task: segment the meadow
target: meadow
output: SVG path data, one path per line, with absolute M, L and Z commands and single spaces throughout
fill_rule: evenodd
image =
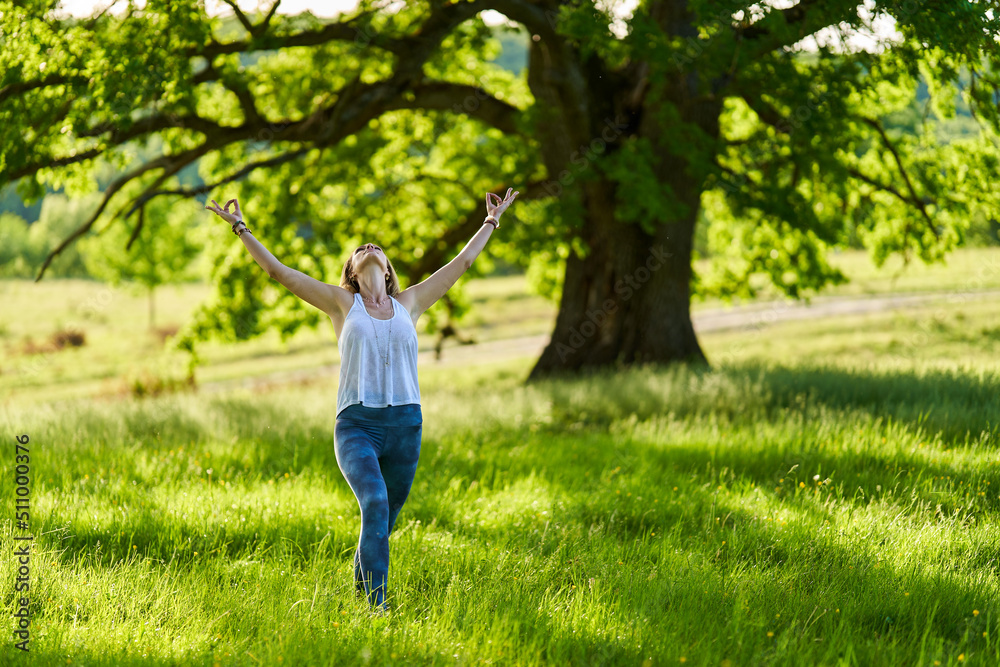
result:
M 333 449 L 335 380 L 324 376 L 267 390 L 48 401 L 61 383 L 40 370 L 24 400 L 6 400 L 0 418 L 6 437 L 25 432 L 31 437 L 32 633 L 33 664 L 122 665 L 397 665 L 994 665 L 999 662 L 1000 460 L 997 453 L 1000 430 L 1000 304 L 972 296 L 948 305 L 746 328 L 701 336 L 712 369 L 650 367 L 524 384 L 534 358 L 483 362 L 457 371 L 428 364 L 420 370 L 424 427 L 420 467 L 390 543 L 389 616 L 376 617 L 354 595 L 351 560 L 360 528 L 358 505 L 338 468 Z M 15 570 L 1 573 L 7 622 L 13 622 Z M 16 532 L 8 519 L 2 523 L 4 551 L 11 553 Z M 4 665 L 20 662 L 9 637 L 0 651 Z M 239 360 L 218 357 L 215 370 L 237 373 Z M 13 445 L 1 465 L 13 479 Z M 952 287 L 957 294 L 966 279 L 955 272 Z
M 125 286 L 113 287 L 87 280 L 0 280 L 0 298 L 5 316 L 0 319 L 0 403 L 47 402 L 79 398 L 111 398 L 133 393 L 133 387 L 158 379 L 175 382 L 185 377 L 188 355 L 170 349 L 168 335 L 184 323 L 210 292 L 208 285 L 193 283 L 157 289 L 155 330 L 149 328 L 146 296 Z M 923 321 L 950 317 L 971 302 L 982 302 L 975 293 L 1000 289 L 1000 248 L 966 248 L 949 255 L 947 263 L 927 265 L 915 261 L 905 268 L 897 257 L 880 268 L 874 267 L 864 252 L 851 251 L 834 255 L 830 261 L 846 273 L 851 282 L 826 288 L 822 296 L 846 297 L 935 291 L 945 296 L 947 308 L 934 307 L 904 311 Z M 325 320 L 317 329 L 302 329 L 283 343 L 275 332 L 240 343 L 209 341 L 198 346 L 204 363 L 195 371 L 198 383 L 223 383 L 251 377 L 323 369 L 334 372 L 339 356 L 332 324 Z M 457 325 L 464 336 L 480 343 L 551 334 L 558 305 L 530 292 L 524 275 L 479 279 L 463 276 L 448 295 L 467 300 L 469 312 Z M 725 361 L 746 356 L 738 348 L 760 351 L 754 328 L 741 327 L 713 348 L 714 335 L 704 338 L 710 357 L 719 348 Z M 52 350 L 52 338 L 68 329 L 79 330 L 85 337 L 85 345 Z M 430 331 L 426 314 L 417 322 L 420 352 L 432 352 L 439 336 Z M 694 313 L 726 307 L 725 301 L 697 300 L 691 305 Z M 920 323 L 905 326 L 912 340 L 920 340 Z M 451 338 L 444 344 L 442 360 L 459 344 Z M 809 342 L 806 354 L 826 355 L 826 350 Z M 886 330 L 886 335 L 902 341 L 902 330 Z M 444 320 L 444 303 L 431 307 Z M 803 340 L 794 341 L 802 349 Z

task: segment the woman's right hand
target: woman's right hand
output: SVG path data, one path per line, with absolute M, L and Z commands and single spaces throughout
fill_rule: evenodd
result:
M 228 201 L 223 209 L 220 209 L 216 201 L 211 199 L 213 205 L 207 205 L 205 208 L 213 211 L 226 221 L 233 227 L 238 223 L 243 223 L 242 215 L 239 206 L 238 202 L 235 198 Z M 235 204 L 234 212 L 229 212 L 229 205 Z
M 499 196 L 492 193 L 487 193 L 486 197 L 487 205 L 487 211 L 488 215 L 493 217 L 499 222 L 500 217 L 513 201 L 516 196 L 519 192 L 513 191 L 513 189 L 509 188 L 504 199 L 502 201 Z

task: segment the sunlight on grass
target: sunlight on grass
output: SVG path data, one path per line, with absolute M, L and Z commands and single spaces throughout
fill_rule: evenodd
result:
M 731 664 L 996 664 L 1000 659 L 999 533 L 1000 307 L 988 298 L 900 311 L 758 326 L 700 337 L 713 370 L 644 367 L 524 384 L 534 358 L 421 367 L 423 433 L 417 478 L 391 538 L 390 616 L 374 617 L 354 595 L 353 564 L 360 512 L 334 454 L 336 377 L 264 389 L 54 402 L 61 388 L 101 374 L 101 364 L 55 372 L 70 356 L 51 355 L 35 376 L 37 399 L 5 402 L 0 427 L 31 436 L 32 649 L 39 664 L 424 664 Z M 217 372 L 258 357 L 268 368 L 320 359 L 307 341 L 285 361 L 260 342 L 219 356 Z M 125 358 L 126 342 L 118 351 L 94 329 L 94 351 Z M 475 296 L 504 300 L 513 280 Z M 0 531 L 9 554 L 17 532 L 8 521 Z M 5 590 L 14 591 L 16 570 L 0 570 Z
M 34 637 L 41 655 L 73 655 L 89 664 L 135 664 L 153 658 L 198 665 L 203 661 L 324 662 L 462 661 L 520 664 L 673 662 L 755 664 L 769 656 L 794 655 L 800 664 L 830 663 L 849 655 L 861 663 L 995 656 L 997 649 L 996 523 L 1000 484 L 995 451 L 1000 422 L 995 396 L 1000 380 L 995 372 L 973 377 L 916 367 L 883 371 L 743 364 L 712 371 L 642 368 L 617 376 L 601 372 L 576 381 L 520 382 L 530 363 L 509 364 L 506 378 L 493 383 L 495 370 L 469 369 L 457 386 L 431 374 L 424 388 L 425 431 L 418 477 L 392 537 L 391 618 L 372 618 L 353 596 L 352 559 L 359 525 L 357 503 L 336 467 L 328 393 L 311 387 L 254 395 L 246 391 L 208 398 L 178 395 L 143 401 L 11 408 L 1 418 L 7 431 L 31 433 L 35 468 L 33 531 L 39 539 Z M 940 397 L 933 407 L 919 398 Z

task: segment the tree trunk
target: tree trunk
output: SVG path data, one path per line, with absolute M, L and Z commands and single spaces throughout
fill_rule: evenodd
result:
M 591 192 L 603 193 L 604 197 L 587 197 L 586 245 L 590 254 L 582 259 L 572 250 L 567 260 L 559 312 L 551 340 L 529 375 L 530 380 L 557 373 L 577 371 L 590 367 L 622 367 L 636 364 L 682 362 L 706 362 L 690 318 L 690 289 L 693 234 L 698 208 L 693 205 L 685 219 L 661 225 L 652 236 L 637 225 L 616 223 L 613 214 L 612 183 L 602 182 L 587 188 Z
M 586 67 L 574 72 L 564 52 L 565 46 L 540 43 L 532 44 L 528 80 L 537 103 L 549 113 L 539 120 L 543 155 L 550 176 L 560 174 L 566 197 L 580 196 L 584 223 L 577 232 L 589 255 L 580 258 L 572 249 L 567 259 L 559 312 L 551 340 L 529 375 L 528 381 L 551 375 L 576 372 L 591 367 L 623 367 L 636 364 L 684 362 L 707 363 L 690 320 L 690 294 L 692 247 L 702 188 L 700 177 L 689 173 L 687 157 L 670 153 L 664 133 L 682 131 L 672 127 L 664 128 L 656 118 L 661 103 L 651 102 L 649 67 L 636 66 L 626 74 L 592 71 Z M 683 210 L 671 219 L 648 220 L 652 235 L 639 225 L 615 220 L 616 184 L 609 179 L 588 179 L 573 186 L 567 171 L 575 149 L 595 145 L 597 136 L 606 139 L 606 150 L 617 150 L 621 142 L 634 134 L 649 140 L 657 157 L 652 167 L 658 181 L 670 189 Z M 683 120 L 694 123 L 710 137 L 717 137 L 721 104 L 710 96 L 694 94 L 689 79 L 655 83 L 658 98 L 671 100 Z M 610 116 L 619 132 L 610 140 L 604 130 Z M 587 84 L 573 88 L 581 79 Z

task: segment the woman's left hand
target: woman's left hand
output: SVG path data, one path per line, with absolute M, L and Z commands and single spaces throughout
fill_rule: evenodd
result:
M 505 198 L 501 201 L 498 195 L 491 193 L 487 193 L 486 198 L 488 215 L 493 216 L 498 222 L 502 214 L 514 200 L 518 193 L 509 188 Z

